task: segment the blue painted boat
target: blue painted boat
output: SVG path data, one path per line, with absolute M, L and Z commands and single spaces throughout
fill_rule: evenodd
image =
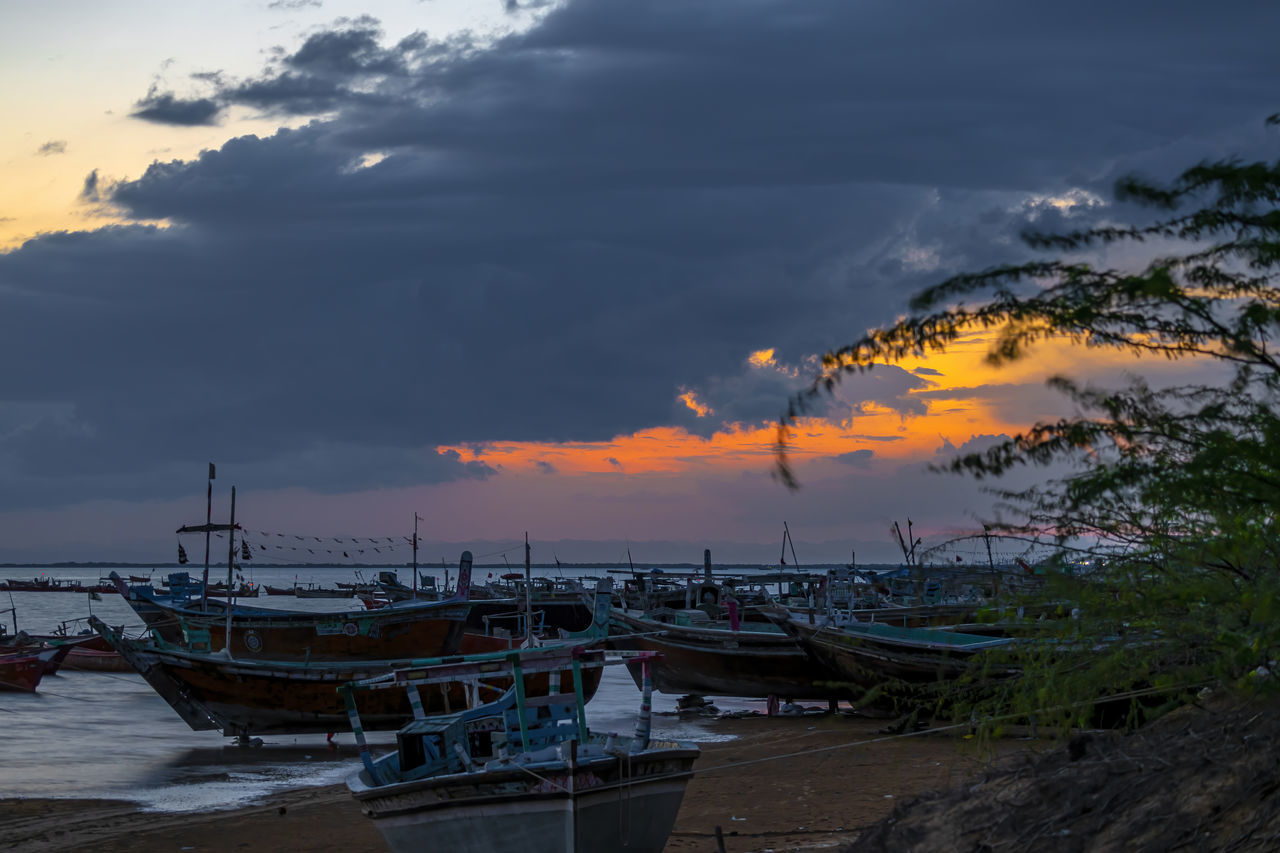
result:
M 700 750 L 694 744 L 650 740 L 648 718 L 651 689 L 647 680 L 635 736 L 591 733 L 586 726 L 583 672 L 606 665 L 604 651 L 561 648 L 514 651 L 500 656 L 480 656 L 449 664 L 394 673 L 341 687 L 365 765 L 345 781 L 394 853 L 436 849 L 459 853 L 594 853 L 617 850 L 658 853 L 665 847 Z M 360 695 L 373 691 L 407 691 L 412 702 L 422 689 L 497 672 L 507 673 L 515 685 L 498 700 L 443 716 L 420 716 L 397 732 L 397 750 L 374 760 L 365 744 L 358 709 Z M 559 672 L 569 668 L 573 683 L 542 697 L 528 697 L 520 686 L 531 672 Z

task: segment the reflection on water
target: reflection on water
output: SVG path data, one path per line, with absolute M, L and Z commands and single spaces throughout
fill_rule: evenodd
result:
M 0 797 L 60 797 L 124 799 L 139 803 L 145 810 L 180 811 L 231 808 L 253 803 L 283 789 L 338 783 L 360 763 L 351 733 L 339 733 L 332 748 L 322 735 L 281 735 L 266 737 L 261 748 L 240 748 L 216 731 L 192 732 L 175 712 L 136 674 L 67 671 L 43 680 L 36 694 L 0 692 L 0 725 L 6 745 L 0 755 Z M 20 629 L 46 633 L 63 621 L 95 614 L 108 623 L 141 630 L 140 621 L 118 596 L 103 595 L 101 601 L 89 601 L 87 596 L 65 593 L 13 593 Z M 634 729 L 640 694 L 623 666 L 607 668 L 596 696 L 588 705 L 588 723 L 594 731 L 628 733 Z M 707 742 L 729 739 L 715 732 L 714 721 L 675 717 L 675 696 L 653 695 L 653 733 L 656 738 Z M 260 602 L 312 610 L 355 609 L 356 601 L 297 600 L 287 597 Z M 763 709 L 762 701 L 725 699 L 716 701 L 721 710 Z M 375 753 L 394 746 L 394 732 L 375 732 L 367 735 Z M 98 576 L 58 571 L 55 576 L 91 580 Z M 350 570 L 335 570 L 334 579 L 348 579 Z M 8 608 L 8 593 L 0 592 L 0 607 Z M 29 572 L 11 570 L 12 577 L 31 576 Z M 275 583 L 278 579 L 260 577 L 260 582 Z

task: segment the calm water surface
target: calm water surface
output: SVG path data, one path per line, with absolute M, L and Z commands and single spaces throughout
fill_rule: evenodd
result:
M 242 749 L 216 731 L 194 732 L 137 674 L 65 672 L 43 679 L 36 694 L 0 692 L 0 726 L 5 742 L 0 751 L 0 798 L 23 797 L 106 798 L 132 800 L 146 810 L 180 811 L 230 808 L 252 803 L 285 789 L 336 783 L 360 764 L 351 733 L 336 735 L 337 749 L 326 746 L 324 735 L 268 736 L 260 749 Z M 98 602 L 78 593 L 11 593 L 19 629 L 46 634 L 65 621 L 95 615 L 134 634 L 142 630 L 142 622 L 119 596 L 103 594 Z M 588 723 L 594 731 L 632 732 L 641 695 L 623 666 L 607 667 L 599 690 L 588 706 Z M 723 739 L 706 720 L 679 720 L 672 715 L 677 697 L 654 694 L 654 733 L 656 737 L 707 742 Z M 297 569 L 255 569 L 256 582 L 290 586 L 295 579 L 327 585 L 354 579 L 351 568 Z M 249 601 L 258 605 L 316 611 L 360 609 L 358 600 L 299 599 L 273 596 Z M 98 570 L 43 570 L 58 579 L 97 581 Z M 763 709 L 763 701 L 728 699 L 716 701 L 722 710 Z M 375 752 L 394 744 L 394 732 L 369 733 Z M 39 577 L 42 570 L 0 569 L 0 578 Z M 0 611 L 10 608 L 9 593 L 0 591 Z M 13 631 L 12 614 L 0 612 L 0 621 Z M 135 568 L 120 573 L 146 574 Z

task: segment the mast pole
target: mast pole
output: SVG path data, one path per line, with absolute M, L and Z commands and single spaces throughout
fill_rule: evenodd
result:
M 786 522 L 784 520 L 784 533 L 786 542 L 790 547 L 793 559 L 793 568 L 798 568 L 798 561 L 794 549 L 794 543 L 790 533 L 789 532 L 789 528 Z
M 225 641 L 224 647 L 229 658 L 231 654 L 232 613 L 233 609 L 233 567 L 235 551 L 235 543 L 234 539 L 236 490 L 234 484 L 231 488 L 231 504 L 228 536 L 229 540 L 227 593 Z
M 208 600 L 207 591 L 209 579 L 210 554 L 211 518 L 212 482 L 216 477 L 215 464 L 210 461 L 208 470 L 207 493 L 206 534 L 204 567 L 202 581 L 201 610 L 206 613 Z
M 413 558 L 413 593 L 412 598 L 416 600 L 418 589 L 418 563 L 417 559 L 418 549 L 418 526 L 419 516 L 415 510 L 414 517 L 414 527 L 412 547 Z
M 526 609 L 525 620 L 525 648 L 531 648 L 533 644 L 532 639 L 532 618 L 533 614 L 531 600 L 531 551 L 526 530 L 525 535 L 525 605 Z

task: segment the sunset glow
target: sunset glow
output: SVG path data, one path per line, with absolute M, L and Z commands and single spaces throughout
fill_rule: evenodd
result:
M 1114 377 L 1119 369 L 1133 365 L 1133 359 L 1103 350 L 1074 346 L 1062 340 L 1046 342 L 1029 357 L 1005 366 L 994 366 L 986 358 L 992 338 L 972 334 L 944 353 L 905 361 L 899 366 L 923 381 L 920 388 L 905 392 L 906 402 L 919 404 L 920 413 L 871 401 L 850 408 L 842 417 L 804 417 L 792 429 L 787 454 L 799 465 L 867 450 L 876 461 L 902 462 L 933 459 L 941 446 L 959 447 L 975 437 L 1013 434 L 1059 412 L 1065 401 L 1043 388 L 1046 377 L 1068 369 L 1075 377 Z M 563 475 L 610 472 L 631 474 L 691 472 L 701 470 L 767 470 L 775 463 L 777 421 L 755 423 L 725 423 L 710 436 L 697 435 L 677 426 L 658 427 L 618 436 L 607 442 L 502 442 L 437 446 L 437 453 L 456 454 L 465 462 L 480 462 L 506 473 L 552 469 Z M 775 361 L 772 349 L 752 352 L 746 361 L 755 369 L 791 370 Z M 676 398 L 703 419 L 715 413 L 689 390 Z
M 166 558 L 174 525 L 205 517 L 205 465 L 218 463 L 215 502 L 237 484 L 240 510 L 263 527 L 396 536 L 418 515 L 449 553 L 528 531 L 575 542 L 581 560 L 645 538 L 666 556 L 773 539 L 782 517 L 822 560 L 888 546 L 886 519 L 910 510 L 921 525 L 966 526 L 993 505 L 980 484 L 936 477 L 931 465 L 1072 412 L 1072 402 L 1044 385 L 1053 374 L 1110 386 L 1136 362 L 1114 352 L 1051 341 L 1007 366 L 985 358 L 999 330 L 971 334 L 937 353 L 842 376 L 833 394 L 810 397 L 785 446 L 801 490 L 776 480 L 777 420 L 820 376 L 822 356 L 904 316 L 914 295 L 955 275 L 1062 255 L 1019 238 L 1129 222 L 1109 188 L 1127 173 L 1163 174 L 1204 156 L 1273 157 L 1259 127 L 1274 109 L 1272 32 L 1280 10 L 1252 3 L 1247 33 L 1202 26 L 1192 6 L 1164 10 L 1156 33 L 1147 12 L 1112 3 L 1103 45 L 1092 10 L 1047 25 L 1030 6 L 1001 27 L 940 2 L 928 8 L 816 0 L 799 16 L 789 2 L 678 4 L 547 2 L 275 0 L 232 5 L 7 3 L 0 10 L 0 110 L 0 335 L 13 366 L 0 386 L 0 562 Z M 1123 273 L 1147 262 L 1145 247 L 1089 246 L 1074 258 Z M 1141 362 L 1142 375 L 1166 386 L 1204 369 L 1200 364 Z M 1198 62 L 1186 63 L 1184 33 L 1195 33 Z

